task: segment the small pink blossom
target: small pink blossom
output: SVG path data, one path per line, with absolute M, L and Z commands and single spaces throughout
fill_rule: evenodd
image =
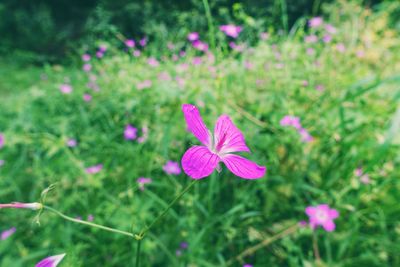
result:
M 202 64 L 202 58 L 200 57 L 194 57 L 192 60 L 192 64 L 194 65 L 198 65 Z
M 87 221 L 92 222 L 94 220 L 94 216 L 91 214 L 89 214 L 87 218 Z
M 0 209 L 5 208 L 16 208 L 36 210 L 40 209 L 44 206 L 40 203 L 35 202 L 33 203 L 28 203 L 12 202 L 14 203 L 6 204 L 0 204 Z
M 8 238 L 16 232 L 16 228 L 14 227 L 11 228 L 2 232 L 1 231 L 1 235 L 0 239 L 3 240 L 4 240 Z
M 184 172 L 193 179 L 200 179 L 209 176 L 215 169 L 219 170 L 219 163 L 223 162 L 230 171 L 241 178 L 250 179 L 255 179 L 260 178 L 265 175 L 266 168 L 233 153 L 236 152 L 250 152 L 245 142 L 243 135 L 227 115 L 223 115 L 218 118 L 214 130 L 214 136 L 212 136 L 203 121 L 198 110 L 194 105 L 188 104 L 184 104 L 182 108 L 187 126 L 187 129 L 204 145 L 194 146 L 188 149 L 183 156 L 181 161 Z
M 315 86 L 315 89 L 318 91 L 323 91 L 325 89 L 324 85 L 319 84 Z
M 137 128 L 133 127 L 132 125 L 128 124 L 125 128 L 124 134 L 124 138 L 127 140 L 133 140 L 137 138 Z
M 301 129 L 302 127 L 300 122 L 300 118 L 295 116 L 290 115 L 286 115 L 281 119 L 280 124 L 282 126 L 291 126 L 296 128 L 297 129 Z
M 154 67 L 158 67 L 159 65 L 159 61 L 156 59 L 152 57 L 150 57 L 147 62 L 150 66 Z
M 200 51 L 204 51 L 202 52 L 208 51 L 208 44 L 205 43 L 199 40 L 197 40 L 193 42 L 192 45 L 194 48 Z
M 83 69 L 85 72 L 89 72 L 92 68 L 92 65 L 88 63 L 87 63 L 83 65 Z
M 73 90 L 72 86 L 68 84 L 61 84 L 59 88 L 62 93 L 65 94 L 70 94 Z
M 301 84 L 302 84 L 303 87 L 307 87 L 309 84 L 309 83 L 307 80 L 303 80 Z
M 179 175 L 181 173 L 181 169 L 178 162 L 170 161 L 169 161 L 163 166 L 163 170 L 168 174 L 175 175 Z
M 335 47 L 338 52 L 343 53 L 346 51 L 346 48 L 344 44 L 342 43 L 337 43 Z
M 185 57 L 186 56 L 186 52 L 182 50 L 182 51 L 179 52 L 179 56 L 181 57 Z
M 244 63 L 245 68 L 249 70 L 254 69 L 254 64 L 249 61 L 246 60 Z
M 76 139 L 68 139 L 66 143 L 67 146 L 70 147 L 76 147 L 77 146 L 77 142 Z
M 173 56 L 172 54 L 172 61 L 178 61 L 179 58 L 178 55 L 174 54 Z
M 137 179 L 137 182 L 139 186 L 139 188 L 142 192 L 145 188 L 145 185 L 148 184 L 152 183 L 152 179 L 150 178 L 141 177 Z
M 100 44 L 98 52 L 99 51 L 103 53 L 106 52 L 107 48 L 107 46 L 105 45 L 101 45 Z
M 141 51 L 139 50 L 135 50 L 132 52 L 133 56 L 138 57 L 140 57 L 141 53 Z
M 313 48 L 307 48 L 306 50 L 306 54 L 311 56 L 315 54 L 315 49 Z
M 304 39 L 306 43 L 314 43 L 318 42 L 318 37 L 315 35 L 308 35 L 307 37 L 306 35 Z
M 5 138 L 3 134 L 1 132 L 0 134 L 0 150 L 3 146 L 4 147 L 5 142 Z
M 137 139 L 138 143 L 144 143 L 148 138 L 148 128 L 147 126 L 143 126 L 142 129 L 142 136 Z
M 226 35 L 231 37 L 236 38 L 238 37 L 240 32 L 242 31 L 242 27 L 240 26 L 236 26 L 232 24 L 227 24 L 229 25 L 222 25 L 220 26 L 220 30 L 226 34 Z
M 326 24 L 325 27 L 326 32 L 330 34 L 336 34 L 337 30 L 335 27 L 330 24 Z
M 147 38 L 146 37 L 142 38 L 139 42 L 139 45 L 143 47 L 147 45 Z
M 230 42 L 229 45 L 234 51 L 239 52 L 243 52 L 245 50 L 246 46 L 243 44 L 239 44 L 237 45 L 236 43 L 232 42 Z
M 253 265 L 249 264 L 244 264 L 243 267 L 253 267 Z
M 152 81 L 150 80 L 144 80 L 144 81 L 137 83 L 136 86 L 138 90 L 142 90 L 148 88 L 150 88 L 152 85 Z
M 83 54 L 82 56 L 82 60 L 86 62 L 90 61 L 91 57 L 89 54 Z
M 167 71 L 165 71 L 161 72 L 158 76 L 158 79 L 161 81 L 171 81 L 171 79 L 172 79 L 170 75 Z
M 190 33 L 189 33 L 187 37 L 190 42 L 191 42 L 195 41 L 199 39 L 199 34 L 196 32 L 192 32 Z
M 321 17 L 313 17 L 315 18 L 311 18 L 308 22 L 308 26 L 311 28 L 316 28 L 322 25 L 323 23 L 323 18 Z
M 358 58 L 362 58 L 365 57 L 365 51 L 360 49 L 356 51 L 356 55 Z
M 323 227 L 326 231 L 330 232 L 334 230 L 335 228 L 335 224 L 333 220 L 339 217 L 339 213 L 336 209 L 332 209 L 326 204 L 322 204 L 320 205 L 314 206 L 310 206 L 305 209 L 305 212 L 309 217 L 310 226 L 314 229 L 319 225 Z
M 97 165 L 96 165 L 86 168 L 86 173 L 89 174 L 96 174 L 100 172 L 103 168 L 103 164 L 99 164 Z
M 330 43 L 332 40 L 332 36 L 328 34 L 324 35 L 322 39 L 324 43 Z
M 129 48 L 131 48 L 135 47 L 135 41 L 133 39 L 129 39 L 125 41 L 125 45 Z
M 309 133 L 306 129 L 302 128 L 301 127 L 298 131 L 302 138 L 301 140 L 304 142 L 312 142 L 314 139 Z
M 62 254 L 49 257 L 46 258 L 41 261 L 34 266 L 36 267 L 54 267 L 58 266 L 58 264 L 62 261 L 66 254 Z
M 98 58 L 102 58 L 104 56 L 104 52 L 103 52 L 99 50 L 99 51 L 96 52 L 96 57 Z
M 90 102 L 92 100 L 92 96 L 89 94 L 84 94 L 83 96 L 83 100 L 86 102 Z

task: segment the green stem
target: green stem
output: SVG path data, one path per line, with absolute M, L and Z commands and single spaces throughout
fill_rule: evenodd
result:
M 216 45 L 215 36 L 214 26 L 212 17 L 210 7 L 208 1 L 209 0 L 203 0 L 203 3 L 205 10 L 208 23 L 209 32 L 209 36 L 211 44 L 212 49 L 215 50 Z
M 61 217 L 66 220 L 76 223 L 86 225 L 91 227 L 100 229 L 111 232 L 120 234 L 134 238 L 135 238 L 135 235 L 132 233 L 120 230 L 105 226 L 89 222 L 73 218 L 66 215 L 48 206 L 43 205 L 45 206 L 42 207 L 46 210 L 50 211 L 55 214 Z
M 193 180 L 184 190 L 173 199 L 164 211 L 148 226 L 140 232 L 140 234 L 136 237 L 140 238 L 143 238 L 146 233 L 162 218 L 163 218 L 172 206 L 189 190 L 198 180 Z
M 137 247 L 136 256 L 136 262 L 135 266 L 138 267 L 140 266 L 140 256 L 141 244 L 141 240 L 143 239 L 138 239 Z

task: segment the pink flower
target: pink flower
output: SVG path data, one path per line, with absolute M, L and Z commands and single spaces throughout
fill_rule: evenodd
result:
M 322 39 L 323 39 L 323 42 L 328 43 L 330 43 L 332 40 L 332 36 L 328 34 L 324 35 Z
M 96 165 L 86 168 L 86 173 L 89 174 L 95 174 L 100 172 L 103 168 L 103 164 L 99 164 L 97 165 Z
M 5 208 L 18 208 L 36 210 L 40 209 L 43 207 L 41 203 L 33 202 L 35 203 L 28 203 L 12 202 L 14 203 L 6 204 L 0 204 L 0 209 Z
M 129 48 L 131 48 L 135 47 L 135 41 L 133 39 L 129 39 L 125 41 L 125 45 Z
M 342 43 L 338 43 L 335 48 L 336 48 L 337 51 L 341 53 L 344 53 L 346 50 L 346 48 L 344 44 Z
M 195 65 L 200 65 L 202 62 L 202 58 L 200 57 L 194 57 L 192 61 L 192 64 Z
M 136 84 L 136 86 L 138 90 L 142 90 L 148 88 L 150 88 L 152 85 L 152 81 L 150 80 L 143 80 L 145 81 Z
M 5 161 L 4 160 L 0 160 L 0 167 L 2 167 L 5 163 Z
M 92 96 L 89 94 L 84 94 L 83 96 L 83 100 L 86 102 L 90 102 L 92 100 Z
M 141 55 L 141 51 L 139 50 L 135 50 L 132 52 L 133 56 L 138 57 Z
M 179 54 L 180 57 L 184 57 L 186 54 L 186 52 L 184 51 L 180 51 Z
M 335 34 L 337 31 L 337 29 L 333 26 L 330 24 L 326 24 L 325 26 L 325 30 L 330 34 Z
M 269 37 L 269 33 L 265 32 L 262 32 L 260 35 L 260 39 L 263 40 L 267 40 Z
M 230 24 L 226 25 L 222 25 L 220 26 L 220 30 L 226 34 L 226 35 L 231 37 L 236 38 L 238 37 L 240 32 L 242 31 L 242 27 L 241 26 L 237 26 Z
M 61 84 L 59 90 L 60 88 L 60 91 L 64 94 L 69 94 L 71 93 L 73 89 L 71 85 L 67 84 Z
M 365 57 L 365 51 L 360 49 L 356 51 L 356 55 L 358 58 L 362 58 Z
M 139 45 L 143 47 L 147 45 L 147 38 L 146 37 L 142 38 L 139 42 Z
M 199 38 L 199 34 L 196 32 L 193 32 L 189 33 L 187 37 L 189 41 L 193 42 L 194 41 L 198 40 Z
M 233 153 L 234 152 L 251 152 L 245 143 L 243 134 L 240 131 L 232 122 L 228 115 L 224 115 L 220 116 L 217 121 L 214 130 L 214 136 L 213 138 L 203 121 L 198 110 L 194 105 L 188 104 L 184 104 L 182 108 L 188 129 L 203 145 L 201 146 L 193 146 L 186 151 L 182 158 L 182 165 L 183 169 L 187 175 L 194 179 L 200 179 L 209 176 L 216 168 L 219 169 L 219 163 L 222 161 L 232 173 L 240 177 L 247 179 L 253 179 L 260 178 L 265 175 L 266 168 Z
M 66 143 L 68 147 L 76 147 L 77 145 L 77 141 L 74 139 L 68 139 Z
M 84 64 L 83 66 L 83 70 L 86 72 L 88 72 L 92 69 L 92 65 L 87 63 L 88 64 Z
M 87 218 L 87 221 L 92 222 L 94 220 L 94 216 L 91 214 L 89 214 Z
M 3 240 L 7 239 L 8 238 L 16 232 L 16 228 L 14 227 L 11 228 L 2 232 L 0 236 L 0 239 Z
M 56 267 L 62 260 L 65 256 L 66 255 L 65 253 L 63 254 L 57 255 L 49 257 L 46 258 L 41 261 L 34 266 L 36 267 Z
M 307 37 L 306 35 L 304 39 L 306 43 L 316 43 L 318 41 L 318 37 L 315 35 L 308 35 Z
M 0 149 L 3 147 L 5 142 L 5 138 L 3 134 L 1 132 L 0 135 Z
M 290 115 L 286 115 L 281 119 L 280 124 L 282 126 L 292 126 L 296 128 L 297 129 L 301 129 L 302 127 L 300 122 L 300 118 L 295 116 Z
M 302 82 L 302 86 L 307 87 L 309 84 L 310 83 L 306 80 L 303 80 Z
M 315 86 L 315 89 L 318 91 L 323 91 L 325 88 L 323 85 L 319 84 Z
M 170 75 L 167 71 L 165 71 L 161 72 L 158 76 L 158 79 L 162 81 L 170 81 L 172 79 Z
M 315 54 L 315 49 L 311 48 L 307 48 L 306 51 L 307 55 L 310 55 L 311 56 Z
M 253 265 L 248 264 L 244 264 L 243 267 L 253 267 Z
M 159 64 L 158 60 L 152 57 L 148 59 L 148 64 L 153 67 L 158 67 L 159 65 Z
M 137 138 L 137 128 L 133 127 L 132 125 L 128 124 L 125 128 L 124 134 L 124 138 L 127 140 L 133 140 Z
M 89 54 L 83 54 L 82 56 L 82 60 L 86 62 L 90 61 L 91 57 Z
M 199 40 L 197 40 L 192 43 L 192 44 L 194 48 L 200 51 L 203 51 L 204 52 L 208 50 L 208 44 L 205 43 Z
M 163 167 L 163 169 L 167 174 L 178 175 L 181 173 L 181 170 L 178 162 L 170 161 L 168 161 Z
M 238 45 L 233 42 L 230 42 L 229 45 L 233 50 L 238 52 L 242 52 L 244 51 L 246 46 L 244 44 L 240 44 Z
M 302 128 L 301 127 L 298 131 L 302 138 L 301 140 L 304 142 L 312 142 L 314 139 L 309 133 L 306 129 Z
M 105 45 L 100 45 L 99 47 L 99 51 L 103 53 L 106 52 L 107 48 L 107 46 Z
M 96 57 L 98 58 L 102 58 L 104 56 L 104 52 L 103 52 L 99 50 L 99 51 L 96 52 Z
M 150 178 L 141 177 L 137 179 L 137 182 L 139 186 L 139 188 L 142 192 L 145 188 L 144 189 L 145 185 L 146 184 L 152 183 L 152 179 Z
M 321 17 L 313 17 L 315 18 L 311 18 L 308 22 L 308 26 L 311 28 L 316 28 L 322 25 L 323 23 L 323 18 Z
M 305 209 L 305 213 L 309 216 L 310 224 L 310 226 L 314 229 L 319 225 L 323 227 L 326 231 L 330 232 L 334 230 L 335 228 L 335 223 L 332 221 L 337 218 L 338 218 L 339 214 L 338 210 L 333 209 L 329 209 L 331 208 L 326 204 L 322 204 L 320 205 L 314 206 L 310 206 Z

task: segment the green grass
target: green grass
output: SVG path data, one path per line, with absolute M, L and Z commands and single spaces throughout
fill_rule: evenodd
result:
M 136 233 L 152 221 L 191 180 L 184 175 L 168 176 L 161 168 L 169 160 L 179 161 L 186 149 L 199 142 L 186 130 L 180 104 L 189 103 L 198 105 L 206 123 L 211 130 L 219 114 L 228 114 L 243 133 L 252 152 L 246 157 L 268 167 L 268 173 L 263 179 L 248 181 L 236 177 L 225 169 L 198 182 L 147 235 L 142 242 L 142 266 L 224 266 L 243 251 L 307 218 L 304 212 L 306 206 L 327 203 L 341 213 L 336 221 L 337 229 L 330 234 L 318 228 L 318 244 L 323 266 L 400 266 L 400 200 L 399 166 L 400 40 L 386 25 L 387 13 L 378 13 L 366 18 L 364 11 L 359 11 L 356 23 L 344 14 L 340 24 L 331 15 L 338 32 L 331 44 L 305 44 L 303 30 L 299 29 L 288 38 L 273 36 L 250 51 L 239 54 L 224 55 L 216 50 L 217 63 L 213 63 L 205 56 L 201 66 L 192 66 L 190 62 L 195 50 L 177 62 L 166 60 L 157 68 L 149 67 L 144 57 L 137 59 L 111 48 L 105 58 L 92 64 L 101 92 L 93 92 L 86 87 L 90 77 L 78 67 L 49 66 L 44 68 L 19 68 L 2 62 L 0 89 L 0 131 L 6 135 L 6 146 L 0 150 L 0 158 L 7 162 L 0 169 L 0 203 L 39 201 L 41 191 L 55 183 L 55 189 L 48 193 L 46 204 L 73 217 L 93 214 L 97 223 Z M 3 209 L 0 218 L 1 231 L 15 226 L 18 230 L 11 238 L 0 242 L 0 266 L 31 266 L 46 256 L 67 252 L 61 266 L 133 266 L 136 259 L 136 241 L 130 238 L 70 223 L 48 212 L 41 214 L 39 227 L 33 222 L 36 212 Z M 304 227 L 247 256 L 243 261 L 256 266 L 312 266 L 316 263 L 313 251 L 311 230 Z M 299 116 L 303 125 L 316 140 L 304 144 L 294 129 L 280 126 L 279 121 L 287 114 Z M 128 122 L 139 128 L 148 125 L 150 138 L 141 144 L 124 140 L 123 131 Z M 371 184 L 362 184 L 353 172 L 360 165 L 371 178 Z M 137 189 L 137 177 L 150 177 L 154 180 L 143 192 Z M 75 90 L 69 95 L 62 95 L 58 88 L 67 78 Z M 85 167 L 103 163 L 105 169 L 94 175 L 85 174 Z M 153 87 L 139 91 L 135 84 L 147 79 L 153 80 Z M 189 247 L 180 258 L 174 254 L 183 240 L 189 242 Z M 79 145 L 70 149 L 64 144 L 68 138 L 77 138 Z M 343 42 L 347 49 L 343 54 L 335 50 L 335 43 Z M 82 101 L 82 95 L 89 91 L 94 98 L 89 104 Z M 161 72 L 168 72 L 172 80 L 164 81 L 158 78 Z M 176 66 L 183 63 L 191 65 L 186 72 L 180 72 Z M 305 49 L 312 45 L 317 53 L 313 56 L 307 55 Z M 277 51 L 282 56 L 283 68 L 277 68 Z M 366 52 L 363 58 L 356 57 L 356 52 L 362 48 Z M 186 81 L 183 87 L 176 82 L 177 75 Z M 244 68 L 247 60 L 255 66 L 251 70 Z M 325 87 L 323 91 L 314 90 L 319 83 Z M 365 36 L 371 37 L 375 42 L 365 42 Z M 210 65 L 216 68 L 215 74 L 209 72 Z M 303 80 L 309 81 L 309 86 L 302 86 Z M 234 262 L 233 266 L 241 266 L 242 262 Z

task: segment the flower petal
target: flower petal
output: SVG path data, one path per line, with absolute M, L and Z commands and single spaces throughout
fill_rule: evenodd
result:
M 249 148 L 246 145 L 245 140 L 243 135 L 240 131 L 233 123 L 230 118 L 226 115 L 221 115 L 218 119 L 216 123 L 214 131 L 214 135 L 216 150 L 224 154 L 225 153 L 238 152 L 242 151 L 246 152 L 250 152 Z
M 311 206 L 310 206 L 306 208 L 305 211 L 306 214 L 311 217 L 315 215 L 316 211 L 316 208 Z
M 65 253 L 63 254 L 57 255 L 49 257 L 46 258 L 41 261 L 34 266 L 36 267 L 56 267 L 61 261 L 65 256 L 66 255 Z
M 329 215 L 331 219 L 335 219 L 339 217 L 339 213 L 338 211 L 334 209 L 330 209 L 329 211 Z
M 332 220 L 326 222 L 322 225 L 323 227 L 327 232 L 331 232 L 335 230 L 335 224 Z
M 265 175 L 266 169 L 264 166 L 260 166 L 253 162 L 247 159 L 237 155 L 233 154 L 229 154 L 222 157 L 222 161 L 224 162 L 228 169 L 236 175 L 242 178 L 249 179 L 255 179 L 260 178 Z
M 210 175 L 214 170 L 217 166 L 220 160 L 218 156 L 211 152 L 207 147 L 203 146 L 194 146 L 187 150 L 182 158 L 182 166 L 185 173 L 189 176 L 194 179 L 200 179 Z
M 182 105 L 182 109 L 187 124 L 188 130 L 193 133 L 196 138 L 203 144 L 206 146 L 210 146 L 210 133 L 204 123 L 196 106 L 189 104 L 184 104 Z

